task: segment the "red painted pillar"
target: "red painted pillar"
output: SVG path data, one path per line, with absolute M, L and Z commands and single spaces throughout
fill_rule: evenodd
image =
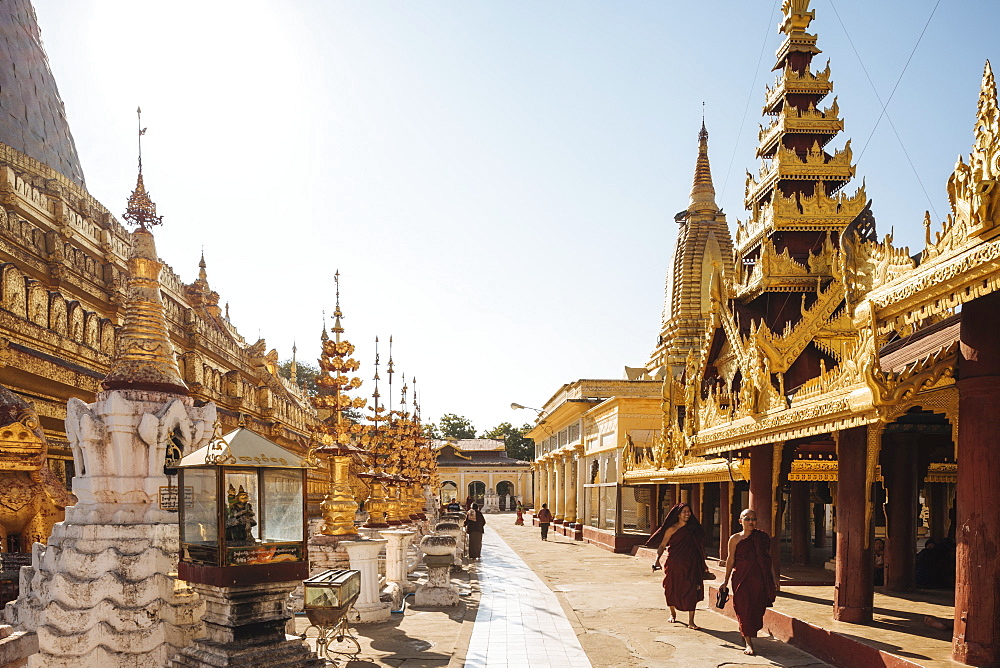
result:
M 837 545 L 833 615 L 836 620 L 857 623 L 868 623 L 872 621 L 873 596 L 873 560 L 870 541 L 871 528 L 866 516 L 866 502 L 870 493 L 866 479 L 867 427 L 862 426 L 840 431 L 837 450 L 838 460 L 837 522 Z
M 728 542 L 733 532 L 732 529 L 733 520 L 732 511 L 732 501 L 733 487 L 732 483 L 727 481 L 719 484 L 719 557 L 721 561 L 725 561 L 728 556 Z
M 813 546 L 816 548 L 826 548 L 826 511 L 824 503 L 817 503 L 813 505 L 813 527 L 814 533 Z
M 1000 532 L 1000 452 L 996 442 L 1000 429 L 1000 303 L 1000 293 L 993 293 L 963 305 L 961 324 L 958 391 L 961 420 L 958 436 L 958 450 L 955 615 L 952 657 L 957 661 L 977 666 L 1000 664 L 1000 598 L 996 594 L 1000 586 L 1000 561 L 997 557 L 996 539 Z
M 918 458 L 913 435 L 905 434 L 890 434 L 883 437 L 882 473 L 886 486 L 887 537 L 885 555 L 885 590 L 899 592 L 913 591 L 915 585 L 914 577 L 915 565 L 916 537 L 917 471 Z
M 799 565 L 808 565 L 810 561 L 810 535 L 811 531 L 810 504 L 810 483 L 803 481 L 793 481 L 791 485 L 790 506 L 792 563 Z
M 755 512 L 758 519 L 757 528 L 769 534 L 772 538 L 771 545 L 772 560 L 774 568 L 774 575 L 777 582 L 780 569 L 780 537 L 775 534 L 777 528 L 774 525 L 774 492 L 773 485 L 774 447 L 769 444 L 750 447 L 750 458 L 749 505 Z
M 689 490 L 689 505 L 695 517 L 699 518 L 699 521 L 703 521 L 701 515 L 701 483 L 695 483 L 690 485 Z

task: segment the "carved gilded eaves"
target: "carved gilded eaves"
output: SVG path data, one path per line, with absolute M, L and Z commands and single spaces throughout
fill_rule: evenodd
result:
M 854 176 L 856 170 L 852 164 L 852 153 L 849 140 L 843 150 L 836 150 L 832 156 L 827 154 L 816 141 L 813 147 L 802 158 L 794 150 L 784 147 L 778 147 L 772 159 L 766 162 L 759 172 L 757 178 L 753 180 L 752 188 L 748 193 L 747 207 L 757 199 L 757 195 L 773 188 L 778 179 L 809 181 L 821 181 L 825 180 L 846 181 Z
M 766 86 L 765 102 L 763 112 L 769 113 L 786 94 L 814 94 L 825 95 L 833 90 L 833 84 L 830 80 L 830 62 L 828 59 L 825 70 L 813 73 L 807 70 L 801 73 L 796 72 L 788 63 L 781 73 L 777 76 L 774 87 Z
M 777 190 L 773 193 L 769 202 L 754 212 L 750 220 L 743 222 L 738 220 L 735 241 L 737 252 L 741 254 L 754 247 L 763 237 L 767 230 L 789 230 L 826 231 L 843 229 L 863 211 L 867 203 L 867 196 L 864 182 L 853 194 L 839 193 L 834 196 L 827 194 L 826 183 L 817 180 L 813 195 L 796 195 L 786 196 Z
M 884 372 L 880 370 L 871 375 L 874 403 L 884 413 L 892 413 L 894 408 L 908 401 L 921 391 L 937 389 L 953 383 L 958 362 L 959 341 L 955 341 L 950 345 L 908 365 L 901 372 Z
M 790 325 L 782 334 L 776 335 L 764 324 L 752 325 L 750 337 L 757 349 L 763 351 L 768 357 L 771 371 L 775 373 L 785 373 L 814 338 L 828 325 L 830 318 L 841 304 L 844 296 L 843 287 L 839 282 L 833 281 L 817 294 L 817 298 L 810 308 L 802 307 L 802 316 L 794 325 Z
M 831 137 L 843 130 L 843 120 L 839 118 L 839 105 L 835 97 L 830 106 L 822 111 L 812 106 L 805 109 L 798 109 L 789 105 L 785 105 L 772 123 L 766 127 L 761 126 L 759 133 L 759 145 L 757 151 L 757 157 L 770 155 L 784 133 L 812 133 L 829 135 Z

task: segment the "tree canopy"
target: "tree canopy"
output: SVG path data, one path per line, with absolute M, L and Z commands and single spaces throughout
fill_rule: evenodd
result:
M 296 375 L 297 379 L 297 384 L 310 396 L 317 394 L 318 388 L 316 384 L 316 378 L 320 372 L 318 367 L 307 362 L 297 361 L 296 365 L 297 369 Z M 291 358 L 280 362 L 278 368 L 279 375 L 287 379 L 291 380 Z
M 508 457 L 524 461 L 531 461 L 534 457 L 534 441 L 523 435 L 532 429 L 532 425 L 526 423 L 519 428 L 514 427 L 510 422 L 503 422 L 492 429 L 483 433 L 482 438 L 504 439 Z
M 468 418 L 450 413 L 446 413 L 441 418 L 436 427 L 442 438 L 471 439 L 476 437 L 476 429 Z

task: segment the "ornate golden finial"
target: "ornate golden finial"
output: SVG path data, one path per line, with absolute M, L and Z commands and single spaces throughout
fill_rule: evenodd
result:
M 786 34 L 799 33 L 804 33 L 808 28 L 810 23 L 815 17 L 815 10 L 809 10 L 810 0 L 783 0 L 782 6 L 783 20 L 780 26 L 780 30 Z
M 199 280 L 202 281 L 207 282 L 207 266 L 205 260 L 204 254 L 204 250 L 202 247 L 201 255 L 199 263 Z
M 985 64 L 978 104 L 975 137 L 975 147 L 980 154 L 993 153 L 995 143 L 1000 135 L 1000 115 L 998 111 L 997 92 L 995 80 L 990 61 L 988 59 Z
M 162 216 L 156 216 L 156 207 L 144 185 L 142 170 L 141 147 L 141 137 L 145 134 L 147 129 L 141 126 L 141 108 L 137 108 L 137 114 L 139 121 L 139 145 L 138 174 L 136 187 L 128 200 L 126 211 L 122 216 L 125 221 L 142 229 L 147 229 L 153 226 L 162 224 Z
M 327 332 L 325 316 L 325 308 L 322 312 L 322 320 L 321 341 L 327 341 L 329 337 Z
M 703 122 L 698 136 L 699 142 L 699 148 L 688 210 L 693 213 L 713 213 L 719 210 L 715 200 L 715 191 L 712 178 L 708 154 L 708 134 L 703 117 Z
M 334 324 L 331 331 L 335 333 L 335 341 L 340 342 L 340 336 L 344 331 L 341 321 L 343 314 L 340 307 L 339 296 L 339 268 L 335 273 L 335 292 L 336 298 L 334 316 Z
M 293 354 L 290 367 L 290 379 L 292 383 L 297 385 L 297 364 L 296 357 L 297 349 L 295 341 L 293 339 L 293 345 L 292 350 Z
M 159 224 L 155 216 L 155 206 L 145 208 L 141 203 L 142 197 L 149 198 L 142 186 L 141 161 L 138 187 L 129 200 L 129 212 L 134 214 L 130 220 L 139 226 L 132 234 L 132 250 L 128 261 L 127 298 L 124 322 L 116 341 L 116 350 L 109 373 L 102 382 L 104 389 L 142 389 L 187 395 L 188 390 L 181 376 L 167 330 L 160 292 L 159 278 L 162 266 L 158 259 L 153 236 L 146 225 Z M 146 131 L 140 128 L 140 136 Z

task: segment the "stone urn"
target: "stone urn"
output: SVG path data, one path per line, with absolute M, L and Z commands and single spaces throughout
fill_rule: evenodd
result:
M 450 521 L 454 522 L 463 521 L 467 515 L 465 513 L 457 512 L 446 512 L 441 515 L 441 521 L 444 522 Z
M 420 547 L 424 555 L 424 561 L 429 568 L 445 566 L 450 566 L 454 561 L 454 556 L 458 548 L 458 543 L 455 537 L 448 535 L 428 535 L 421 540 Z
M 453 560 L 452 554 L 456 551 L 457 545 L 455 538 L 449 535 L 430 535 L 424 537 L 421 542 L 421 548 L 424 553 L 424 560 L 428 569 L 428 578 L 425 584 L 419 586 L 415 595 L 415 606 L 441 607 L 457 606 L 459 599 L 458 590 L 452 586 L 449 577 L 450 566 Z

